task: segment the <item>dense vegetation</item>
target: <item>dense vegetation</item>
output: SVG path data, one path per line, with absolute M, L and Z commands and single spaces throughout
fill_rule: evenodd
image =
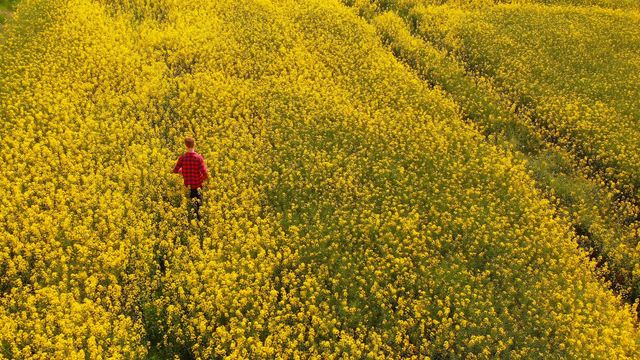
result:
M 640 19 L 637 12 L 620 12 L 597 8 L 522 6 L 477 6 L 479 2 L 455 2 L 456 7 L 431 6 L 431 1 L 410 1 L 350 3 L 375 26 L 382 39 L 396 55 L 414 69 L 421 78 L 433 86 L 442 87 L 459 104 L 465 118 L 479 125 L 488 138 L 516 151 L 516 155 L 523 158 L 536 179 L 538 186 L 558 199 L 561 212 L 566 212 L 580 237 L 580 242 L 598 260 L 614 288 L 633 303 L 640 294 L 640 265 L 637 248 L 640 219 L 636 163 L 632 159 L 638 156 L 640 145 L 637 130 L 638 87 L 637 74 L 640 33 L 636 25 Z M 481 40 L 484 48 L 476 49 Z
M 10 16 L 11 12 L 14 8 L 17 2 L 17 0 L 0 0 L 0 26 L 6 21 L 6 17 Z
M 371 358 L 637 358 L 640 354 L 634 299 L 638 297 L 637 214 L 637 120 L 638 15 L 633 2 L 585 1 L 563 1 L 552 7 L 538 4 L 496 4 L 492 1 L 309 1 L 278 0 L 268 1 L 23 0 L 0 36 L 0 158 L 0 358 L 270 358 L 274 357 Z M 206 187 L 202 223 L 187 223 L 185 193 L 171 170 L 185 135 L 194 135 L 214 178 Z

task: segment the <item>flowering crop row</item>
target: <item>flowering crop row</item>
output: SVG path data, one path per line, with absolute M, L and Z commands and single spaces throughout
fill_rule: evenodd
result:
M 640 354 L 632 309 L 604 286 L 584 252 L 576 248 L 570 227 L 543 198 L 522 163 L 489 142 L 462 119 L 454 103 L 439 90 L 431 89 L 381 45 L 374 28 L 336 1 L 254 0 L 250 1 L 108 0 L 23 1 L 0 39 L 0 155 L 3 164 L 0 191 L 0 358 L 208 358 L 219 357 L 242 358 L 422 358 L 426 357 L 481 358 L 589 357 L 634 358 Z M 213 177 L 205 189 L 202 224 L 187 224 L 184 192 L 170 172 L 184 134 L 194 135 Z
M 561 146 L 547 141 L 539 134 L 537 126 L 526 113 L 518 112 L 512 101 L 504 97 L 493 83 L 491 78 L 470 74 L 462 63 L 424 39 L 411 33 L 408 22 L 416 12 L 409 2 L 387 3 L 383 6 L 373 3 L 352 4 L 359 13 L 365 15 L 376 28 L 381 38 L 398 58 L 409 65 L 425 81 L 446 91 L 460 107 L 465 118 L 479 125 L 485 135 L 492 141 L 500 143 L 525 160 L 528 168 L 532 171 L 538 185 L 559 201 L 560 210 L 567 213 L 580 237 L 580 242 L 602 261 L 608 265 L 605 276 L 612 281 L 612 286 L 632 303 L 640 293 L 640 258 L 637 250 L 639 221 L 632 221 L 640 211 L 633 201 L 616 200 L 616 190 L 612 191 L 597 178 L 592 178 L 578 162 L 572 160 Z M 387 11 L 380 11 L 386 7 Z
M 605 178 L 614 179 L 617 189 L 637 199 L 640 186 L 638 119 L 640 115 L 636 94 L 640 91 L 638 77 L 639 72 L 636 48 L 640 42 L 640 13 L 632 11 L 623 13 L 615 11 L 573 7 L 511 6 L 486 7 L 475 11 L 455 10 L 444 7 L 415 6 L 410 16 L 416 21 L 420 35 L 453 53 L 466 64 L 470 71 L 492 77 L 501 90 L 510 96 L 523 111 L 532 110 L 534 118 L 547 136 L 572 152 Z
M 405 13 L 413 8 L 424 6 L 431 6 L 444 5 L 451 8 L 456 8 L 479 9 L 496 6 L 505 5 L 530 5 L 535 4 L 557 6 L 578 6 L 587 8 L 587 9 L 595 6 L 607 9 L 622 10 L 640 10 L 640 4 L 635 0 L 375 0 L 371 1 L 367 0 L 342 0 L 346 5 L 355 7 L 369 13 L 394 9 Z

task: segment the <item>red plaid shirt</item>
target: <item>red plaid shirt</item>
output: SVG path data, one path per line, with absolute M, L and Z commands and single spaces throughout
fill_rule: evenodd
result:
M 204 180 L 208 178 L 208 171 L 202 156 L 194 151 L 190 150 L 180 156 L 173 170 L 174 173 L 181 173 L 184 179 L 184 185 L 189 186 L 193 189 L 199 188 L 202 184 Z

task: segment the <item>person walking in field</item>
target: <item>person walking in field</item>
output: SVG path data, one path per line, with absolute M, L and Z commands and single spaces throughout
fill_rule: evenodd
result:
M 204 181 L 210 177 L 203 157 L 194 150 L 195 146 L 195 142 L 193 138 L 187 137 L 184 142 L 187 149 L 185 153 L 180 156 L 172 172 L 182 174 L 184 181 L 184 185 L 190 189 L 189 198 L 196 216 L 197 220 L 201 219 L 199 211 L 203 201 L 202 186 Z

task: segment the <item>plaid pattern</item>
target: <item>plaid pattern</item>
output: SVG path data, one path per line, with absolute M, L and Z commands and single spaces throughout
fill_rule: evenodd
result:
M 190 186 L 192 190 L 201 187 L 202 183 L 208 176 L 208 171 L 202 156 L 194 151 L 188 151 L 180 156 L 173 170 L 174 173 L 181 173 L 183 177 L 185 186 Z

